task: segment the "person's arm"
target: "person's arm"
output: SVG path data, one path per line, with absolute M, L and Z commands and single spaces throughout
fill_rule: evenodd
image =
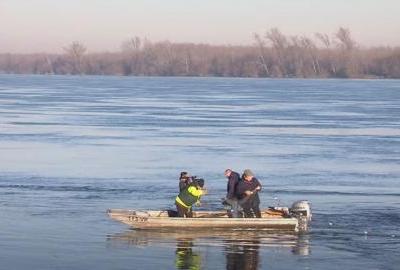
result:
M 258 186 L 254 189 L 257 191 L 260 191 L 262 188 L 262 186 L 260 182 L 257 178 L 255 178 L 257 185 Z
M 261 183 L 257 180 L 259 179 L 254 178 L 253 181 L 255 181 L 254 183 L 256 187 L 253 190 L 249 191 L 251 190 L 247 190 L 245 193 L 247 196 L 255 194 L 255 193 L 260 191 L 262 188 Z
M 243 186 L 241 183 L 242 180 L 240 180 L 235 188 L 235 194 L 236 198 L 241 199 L 245 196 L 246 196 L 244 187 Z
M 203 195 L 207 194 L 207 190 L 205 189 L 199 188 L 193 187 L 195 186 L 190 186 L 188 189 L 189 193 L 193 194 L 192 195 L 197 197 L 197 201 L 195 203 L 196 206 L 200 206 L 201 205 L 200 201 L 200 197 Z
M 234 178 L 230 179 L 229 180 L 228 185 L 228 189 L 227 198 L 230 199 L 234 198 L 235 196 L 235 190 L 238 180 Z
M 195 186 L 190 186 L 188 189 L 189 193 L 193 195 L 194 196 L 198 197 L 205 194 L 206 192 L 206 190 L 196 188 Z
M 180 180 L 179 185 L 179 189 L 180 191 L 186 188 L 187 184 L 184 180 Z

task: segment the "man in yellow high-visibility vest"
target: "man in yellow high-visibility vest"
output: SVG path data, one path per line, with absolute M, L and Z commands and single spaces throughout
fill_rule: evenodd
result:
M 191 209 L 193 204 L 201 202 L 200 201 L 201 196 L 206 194 L 207 193 L 206 189 L 202 188 L 204 187 L 204 179 L 196 179 L 178 194 L 175 200 L 176 207 L 178 212 L 178 217 L 192 217 L 192 213 Z

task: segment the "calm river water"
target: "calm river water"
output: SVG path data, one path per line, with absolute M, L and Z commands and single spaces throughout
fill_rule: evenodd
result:
M 0 270 L 41 269 L 338 269 L 399 269 L 400 255 L 400 80 L 282 80 L 211 78 L 151 78 L 0 75 Z M 172 208 L 177 191 L 177 179 L 180 171 L 187 170 L 193 174 L 205 178 L 209 193 L 203 200 L 202 209 L 221 209 L 219 199 L 225 195 L 226 181 L 222 173 L 228 167 L 240 171 L 250 167 L 265 187 L 260 195 L 263 207 L 274 205 L 290 205 L 294 200 L 307 199 L 312 203 L 314 218 L 310 233 L 305 235 L 217 232 L 148 232 L 134 231 L 107 218 L 106 208 L 158 209 Z

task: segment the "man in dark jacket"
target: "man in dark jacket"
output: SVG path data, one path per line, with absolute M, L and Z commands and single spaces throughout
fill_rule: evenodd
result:
M 255 178 L 253 173 L 249 169 L 245 169 L 243 174 L 242 179 L 238 184 L 236 188 L 236 193 L 239 200 L 239 204 L 243 207 L 244 217 L 249 218 L 254 217 L 261 218 L 261 212 L 259 208 L 260 200 L 257 192 L 261 190 L 261 185 L 259 181 Z
M 240 175 L 236 172 L 231 169 L 226 169 L 224 173 L 228 180 L 227 185 L 227 194 L 224 203 L 230 205 L 231 209 L 232 210 L 228 210 L 228 216 L 231 217 L 235 217 L 233 218 L 239 217 L 239 210 L 238 199 L 236 193 L 236 188 L 240 180 Z
M 236 187 L 240 179 L 240 175 L 236 172 L 231 170 L 232 169 L 226 169 L 224 175 L 228 178 L 227 189 L 227 194 L 226 198 L 229 199 L 235 199 L 236 197 Z

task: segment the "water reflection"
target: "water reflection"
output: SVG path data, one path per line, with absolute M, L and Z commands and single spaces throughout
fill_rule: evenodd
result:
M 228 240 L 225 247 L 226 265 L 226 270 L 254 270 L 258 269 L 259 263 L 259 251 L 261 242 L 257 240 L 243 241 L 245 242 L 238 243 L 234 240 Z
M 176 269 L 188 269 L 192 270 L 201 269 L 201 256 L 198 252 L 194 252 L 192 248 L 194 246 L 193 243 L 193 239 L 189 238 L 185 239 L 177 239 L 177 244 L 175 262 Z
M 261 257 L 260 252 L 277 249 L 282 250 L 287 249 L 289 253 L 299 256 L 308 256 L 310 253 L 309 235 L 306 235 L 273 233 L 264 231 L 216 231 L 212 230 L 196 231 L 170 231 L 129 230 L 123 233 L 119 233 L 108 237 L 108 243 L 111 245 L 142 246 L 164 246 L 168 247 L 175 246 L 175 265 L 176 269 L 202 269 L 208 259 L 206 253 L 211 250 L 213 254 L 221 253 L 225 258 L 226 270 L 234 270 L 238 269 L 251 270 L 261 269 Z M 262 261 L 263 268 L 267 266 L 268 262 Z

